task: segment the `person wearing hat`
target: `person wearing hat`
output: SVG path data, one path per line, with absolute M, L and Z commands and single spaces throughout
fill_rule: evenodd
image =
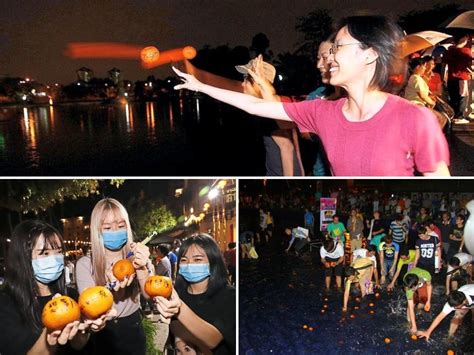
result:
M 278 122 L 262 118 L 264 130 L 263 140 L 265 148 L 266 156 L 265 160 L 267 176 L 304 176 L 299 149 L 298 138 L 296 132 L 295 125 L 287 122 Z M 276 75 L 276 70 L 274 66 L 264 61 L 261 56 L 251 60 L 245 65 L 239 65 L 235 67 L 238 72 L 244 75 L 244 80 L 242 84 L 243 92 L 256 97 L 274 101 L 286 101 L 286 99 L 276 95 L 275 91 L 272 85 Z M 249 71 L 261 73 L 261 77 L 265 79 L 266 83 L 256 82 L 249 73 Z M 268 88 L 263 89 L 262 84 L 268 85 Z
M 418 173 L 427 176 L 449 176 L 450 153 L 447 142 L 434 114 L 426 108 L 411 104 L 404 99 L 385 92 L 393 63 L 398 61 L 399 44 L 403 36 L 401 29 L 392 21 L 383 16 L 352 16 L 343 20 L 336 35 L 331 51 L 334 59 L 329 70 L 331 85 L 343 87 L 346 91 L 348 96 L 335 101 L 315 100 L 292 103 L 276 102 L 218 88 L 202 83 L 192 75 L 184 73 L 173 67 L 174 72 L 184 81 L 175 86 L 175 90 L 185 89 L 198 91 L 243 110 L 252 115 L 296 123 L 300 131 L 319 135 L 326 151 L 333 175 L 338 176 L 412 176 Z

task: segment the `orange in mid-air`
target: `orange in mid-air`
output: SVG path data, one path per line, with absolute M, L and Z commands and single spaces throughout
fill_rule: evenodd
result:
M 75 321 L 80 320 L 80 310 L 78 305 L 76 301 L 71 298 L 67 296 L 61 296 L 48 301 L 43 309 L 42 316 L 42 321 L 44 326 L 50 330 L 61 330 L 68 324 Z
M 116 280 L 122 281 L 127 277 L 133 276 L 132 275 L 136 272 L 134 267 L 131 261 L 127 259 L 123 259 L 118 261 L 114 264 L 114 265 L 112 269 L 113 275 L 118 279 Z
M 159 59 L 160 53 L 157 47 L 152 46 L 148 46 L 148 47 L 143 48 L 140 53 L 140 57 L 143 62 L 148 63 L 154 62 Z
M 79 308 L 83 315 L 89 319 L 96 319 L 106 313 L 112 308 L 113 304 L 113 296 L 111 292 L 105 287 L 101 286 L 96 286 L 85 289 L 82 293 L 79 298 Z
M 197 54 L 197 52 L 195 48 L 191 46 L 187 46 L 183 48 L 183 54 L 184 58 L 185 58 L 189 60 L 195 58 Z
M 387 338 L 384 339 L 384 341 L 386 344 L 390 344 L 391 343 L 391 339 L 387 337 Z
M 151 297 L 161 296 L 166 298 L 170 298 L 173 288 L 172 281 L 169 277 L 154 275 L 156 276 L 151 276 L 146 280 L 144 289 L 147 294 Z

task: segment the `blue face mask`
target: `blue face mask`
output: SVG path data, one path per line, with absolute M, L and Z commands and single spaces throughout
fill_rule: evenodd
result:
M 102 231 L 102 235 L 104 246 L 108 249 L 114 251 L 120 250 L 127 242 L 128 240 L 128 234 L 126 229 L 119 229 L 121 230 L 113 231 Z
M 32 262 L 33 269 L 36 280 L 44 284 L 48 284 L 53 282 L 57 280 L 61 275 L 64 269 L 64 257 L 62 254 L 58 254 L 41 258 L 33 259 Z
M 179 274 L 184 277 L 184 279 L 190 283 L 196 283 L 202 281 L 210 276 L 210 267 L 208 263 L 204 264 L 198 263 L 200 264 L 184 264 L 180 265 L 179 270 Z

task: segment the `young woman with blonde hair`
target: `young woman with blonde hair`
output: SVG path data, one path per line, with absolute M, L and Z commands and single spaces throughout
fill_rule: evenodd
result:
M 145 335 L 141 324 L 140 303 L 140 292 L 145 298 L 149 298 L 144 291 L 144 286 L 146 278 L 154 273 L 152 264 L 149 258 L 150 252 L 144 244 L 133 242 L 133 235 L 127 211 L 121 203 L 111 198 L 105 198 L 98 202 L 92 211 L 90 227 L 91 245 L 91 257 L 85 256 L 78 261 L 76 267 L 76 278 L 79 291 L 82 292 L 85 288 L 98 285 L 109 287 L 114 295 L 114 307 L 117 311 L 117 318 L 113 321 L 108 323 L 104 329 L 93 338 L 97 354 L 111 353 L 116 354 L 145 354 Z M 113 265 L 119 260 L 127 258 L 129 255 L 136 273 L 120 282 L 112 274 Z

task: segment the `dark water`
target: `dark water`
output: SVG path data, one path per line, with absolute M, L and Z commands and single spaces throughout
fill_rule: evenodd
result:
M 253 128 L 253 120 L 224 105 L 217 104 L 207 99 L 185 101 L 176 98 L 159 102 L 112 104 L 88 103 L 38 107 L 0 107 L 0 175 L 36 175 L 93 176 L 110 175 L 133 176 L 163 176 L 184 175 L 197 176 L 226 175 L 230 176 L 263 174 L 263 151 Z
M 446 354 L 447 350 L 451 349 L 458 353 L 470 353 L 474 352 L 473 329 L 468 314 L 464 320 L 464 324 L 459 328 L 454 341 L 448 341 L 446 336 L 452 315 L 448 316 L 434 332 L 428 344 L 425 340 L 412 341 L 410 337 L 406 319 L 406 298 L 400 287 L 392 293 L 382 292 L 379 298 L 372 297 L 358 302 L 355 295 L 351 296 L 346 317 L 341 311 L 343 294 L 334 290 L 329 296 L 323 295 L 324 279 L 319 256 L 319 249 L 307 250 L 302 257 L 296 257 L 295 253 L 285 254 L 282 250 L 288 246 L 288 240 L 281 237 L 283 225 L 275 231 L 274 239 L 267 245 L 263 245 L 256 249 L 261 257 L 256 261 L 240 260 L 239 305 L 240 354 L 349 354 L 354 353 L 377 354 L 387 353 L 410 354 Z M 444 288 L 440 285 L 434 287 L 431 313 L 421 312 L 417 317 L 418 329 L 426 329 L 445 303 Z M 293 221 L 280 217 L 274 219 L 282 224 L 292 225 Z M 391 344 L 385 344 L 384 338 L 391 338 Z M 303 328 L 304 324 L 313 328 L 312 331 Z M 320 312 L 327 305 L 325 312 Z M 352 313 L 355 317 L 349 318 Z

